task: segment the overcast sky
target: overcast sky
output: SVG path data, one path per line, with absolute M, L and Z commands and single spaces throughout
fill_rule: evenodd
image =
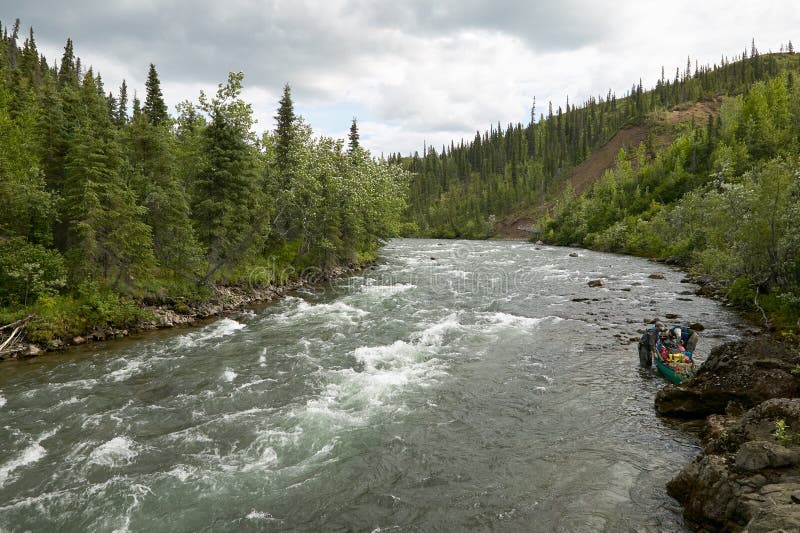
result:
M 78 57 L 101 73 L 107 88 L 115 91 L 123 78 L 142 95 L 149 62 L 156 65 L 167 102 L 174 115 L 174 105 L 185 99 L 196 101 L 201 89 L 212 92 L 231 70 L 245 72 L 245 98 L 253 104 L 259 131 L 274 129 L 273 117 L 284 82 L 291 84 L 296 110 L 321 134 L 345 138 L 352 117 L 358 117 L 362 143 L 375 154 L 421 150 L 424 141 L 439 147 L 451 140 L 470 139 L 493 123 L 525 122 L 529 120 L 532 97 L 537 97 L 537 116 L 551 99 L 556 106 L 613 90 L 620 96 L 642 77 L 645 87 L 653 86 L 665 65 L 668 77 L 685 68 L 687 55 L 705 65 L 742 53 L 753 37 L 760 52 L 778 51 L 782 43 L 800 44 L 800 8 L 795 0 L 770 1 L 624 0 L 609 2 L 573 0 L 492 0 L 374 0 L 80 0 L 3 0 L 1 17 L 4 27 L 20 17 L 24 33 L 32 25 L 38 45 L 51 62 L 60 58 L 67 37 L 72 37 Z

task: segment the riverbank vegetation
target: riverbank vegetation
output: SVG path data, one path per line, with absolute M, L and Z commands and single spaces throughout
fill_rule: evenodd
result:
M 92 327 L 125 326 L 143 318 L 141 303 L 178 306 L 208 297 L 214 285 L 281 284 L 301 275 L 305 269 L 324 269 L 372 260 L 382 240 L 399 232 L 409 176 L 398 166 L 375 160 L 359 145 L 357 127 L 354 119 L 349 142 L 328 138 L 313 138 L 310 126 L 294 113 L 290 87 L 286 85 L 277 109 L 275 130 L 256 137 L 251 105 L 242 100 L 243 73 L 231 73 L 214 94 L 200 94 L 197 102 L 181 101 L 174 116 L 169 113 L 154 64 L 149 67 L 143 102 L 124 81 L 117 91 L 108 91 L 99 73 L 82 63 L 68 39 L 59 64 L 49 63 L 38 51 L 32 30 L 23 38 L 18 23 L 0 30 L 0 314 L 2 324 L 34 312 L 27 334 L 36 342 L 76 335 Z

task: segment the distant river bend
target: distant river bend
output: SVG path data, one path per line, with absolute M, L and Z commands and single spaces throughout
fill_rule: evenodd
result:
M 390 531 L 471 530 L 538 531 L 684 531 L 679 506 L 665 494 L 664 483 L 698 452 L 691 437 L 654 416 L 653 395 L 665 382 L 639 369 L 634 340 L 646 319 L 671 313 L 707 326 L 698 350 L 701 358 L 734 332 L 735 317 L 712 301 L 689 295 L 681 274 L 640 259 L 555 248 L 537 249 L 526 242 L 393 240 L 383 249 L 380 265 L 366 273 L 290 297 L 262 309 L 210 323 L 199 329 L 170 331 L 0 366 L 0 530 L 77 531 Z M 606 277 L 606 287 L 588 288 L 588 280 Z M 659 270 L 667 279 L 647 278 Z

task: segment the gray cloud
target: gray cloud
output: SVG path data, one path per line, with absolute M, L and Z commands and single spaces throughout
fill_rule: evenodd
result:
M 581 0 L 405 0 L 398 2 L 383 0 L 84 0 L 77 3 L 54 0 L 3 0 L 4 25 L 20 16 L 25 33 L 32 24 L 40 45 L 47 44 L 48 60 L 57 61 L 66 38 L 71 37 L 84 63 L 100 70 L 109 89 L 126 77 L 131 87 L 141 91 L 149 62 L 155 63 L 171 105 L 182 99 L 196 99 L 199 88 L 212 89 L 232 71 L 242 71 L 261 127 L 269 128 L 282 84 L 290 81 L 297 104 L 321 134 L 342 134 L 358 109 L 363 137 L 375 151 L 408 151 L 425 139 L 436 146 L 462 136 L 469 139 L 490 124 L 526 120 L 531 97 L 535 95 L 542 111 L 550 99 L 558 107 L 568 94 L 573 103 L 612 89 L 620 96 L 641 76 L 646 86 L 654 82 L 664 64 L 668 72 L 685 65 L 687 53 L 705 63 L 740 52 L 754 36 L 760 49 L 775 49 L 792 37 L 797 46 L 800 36 L 791 34 L 800 26 L 800 13 L 791 0 L 776 0 L 767 6 L 744 1 L 714 0 L 699 4 L 694 0 L 673 0 L 668 9 L 659 0 L 624 0 L 600 2 Z
M 453 0 L 430 2 L 415 0 L 408 2 L 353 0 L 338 2 L 310 2 L 235 0 L 222 3 L 209 0 L 167 2 L 87 0 L 69 5 L 57 0 L 7 0 L 5 13 L 23 17 L 23 27 L 33 26 L 38 36 L 52 40 L 69 37 L 74 40 L 78 54 L 91 61 L 91 51 L 98 51 L 136 71 L 145 72 L 150 61 L 156 63 L 163 78 L 177 82 L 214 83 L 221 81 L 230 70 L 244 70 L 250 83 L 276 88 L 289 80 L 311 98 L 324 98 L 327 92 L 315 82 L 317 77 L 328 72 L 357 70 L 363 58 L 402 53 L 403 40 L 414 37 L 445 37 L 465 31 L 483 31 L 510 34 L 537 49 L 575 48 L 600 39 L 606 30 L 597 24 L 596 10 L 575 0 L 565 0 L 557 4 L 503 0 L 492 2 Z
M 413 0 L 398 3 L 392 7 L 369 0 L 357 0 L 355 4 L 361 12 L 366 13 L 368 21 L 375 25 L 401 28 L 408 33 L 421 33 L 428 36 L 467 30 L 497 32 L 512 35 L 522 40 L 533 49 L 542 50 L 574 49 L 603 39 L 610 30 L 609 17 L 604 16 L 607 8 L 597 3 L 578 0 L 564 0 L 557 2 L 506 0 L 440 0 L 433 2 L 426 0 Z

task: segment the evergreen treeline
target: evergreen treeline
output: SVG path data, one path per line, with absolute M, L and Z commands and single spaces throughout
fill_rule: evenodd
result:
M 99 73 L 82 66 L 69 39 L 59 64 L 49 64 L 38 51 L 32 30 L 23 40 L 17 23 L 0 31 L 0 308 L 8 322 L 27 309 L 47 318 L 39 326 L 40 338 L 68 334 L 108 322 L 120 324 L 137 318 L 139 300 L 173 303 L 204 297 L 213 284 L 278 283 L 308 267 L 322 268 L 362 262 L 374 257 L 381 241 L 399 230 L 408 180 L 406 172 L 397 166 L 375 161 L 359 145 L 355 120 L 348 147 L 340 140 L 312 137 L 310 127 L 294 114 L 290 89 L 287 84 L 276 115 L 277 129 L 258 138 L 252 133 L 252 107 L 241 99 L 243 74 L 233 72 L 213 95 L 201 94 L 198 102 L 180 102 L 177 117 L 169 114 L 154 64 L 149 67 L 143 103 L 124 81 L 118 91 L 106 91 Z
M 561 188 L 571 169 L 583 161 L 595 150 L 603 145 L 624 125 L 643 121 L 651 113 L 685 102 L 722 94 L 739 94 L 756 81 L 774 77 L 790 66 L 795 70 L 799 62 L 790 45 L 788 54 L 759 54 L 754 45 L 733 62 L 723 57 L 719 65 L 700 66 L 687 60 L 686 70 L 677 69 L 674 77 L 665 76 L 664 70 L 654 89 L 645 91 L 640 80 L 622 99 L 610 91 L 604 96 L 592 97 L 579 106 L 567 102 L 565 108 L 548 106 L 547 114 L 535 121 L 535 99 L 529 125 L 509 124 L 504 130 L 499 123 L 482 134 L 478 131 L 471 142 L 452 143 L 438 151 L 433 146 L 407 157 L 392 153 L 389 160 L 400 163 L 415 174 L 409 193 L 407 218 L 416 225 L 411 232 L 423 236 L 482 238 L 492 234 L 496 220 L 510 213 L 517 213 L 550 199 L 550 195 Z M 650 157 L 656 152 L 652 135 L 648 139 L 647 148 Z
M 726 98 L 718 117 L 703 124 L 690 124 L 666 151 L 650 157 L 643 145 L 630 153 L 620 152 L 615 169 L 607 172 L 589 191 L 578 197 L 566 190 L 552 219 L 545 223 L 545 239 L 558 244 L 578 244 L 600 250 L 655 257 L 679 257 L 699 272 L 721 281 L 730 300 L 740 307 L 751 310 L 778 329 L 794 329 L 800 312 L 800 141 L 800 89 L 794 69 L 752 84 L 743 94 Z M 750 61 L 730 66 L 741 72 Z M 778 58 L 771 57 L 768 66 Z

